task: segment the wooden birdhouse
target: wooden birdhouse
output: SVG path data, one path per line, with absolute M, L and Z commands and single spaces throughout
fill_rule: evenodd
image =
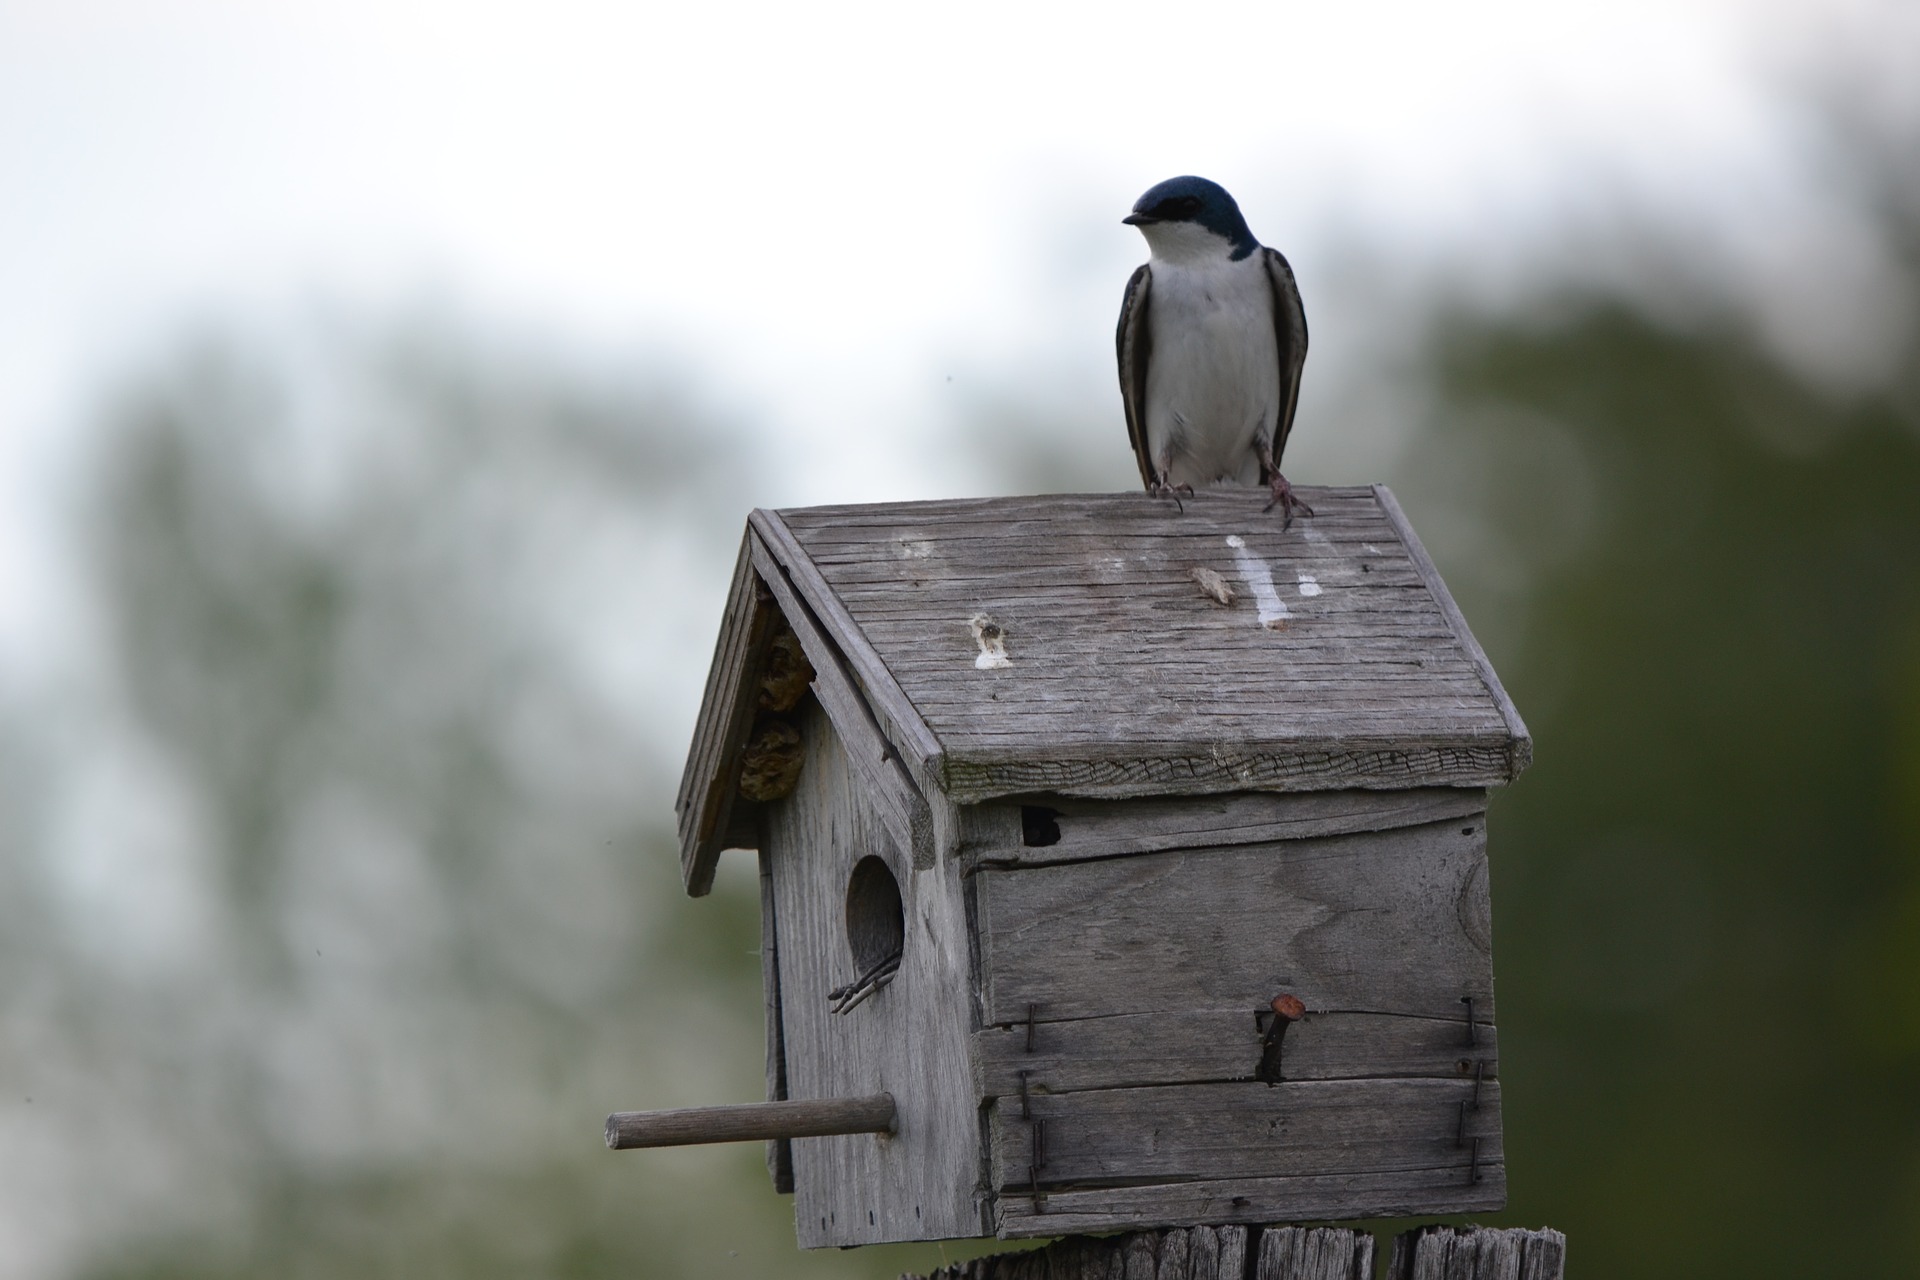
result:
M 610 1145 L 775 1136 L 769 1156 L 805 1246 L 1485 1211 L 1506 1202 L 1486 831 L 1488 790 L 1513 780 L 1531 759 L 1527 731 L 1389 490 L 1379 486 L 1301 491 L 1318 513 L 1284 528 L 1260 491 L 1208 490 L 1178 506 L 1137 493 L 755 511 L 750 517 L 677 806 L 686 888 L 705 895 L 723 849 L 759 850 L 771 1106 L 612 1116 Z

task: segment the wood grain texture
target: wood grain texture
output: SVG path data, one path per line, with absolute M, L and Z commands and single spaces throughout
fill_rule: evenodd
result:
M 825 633 L 781 566 L 757 535 L 750 531 L 748 541 L 753 565 L 795 634 L 814 669 L 813 691 L 837 729 L 841 746 L 862 777 L 873 803 L 918 866 L 931 866 L 933 833 L 930 805 L 908 773 L 875 717 L 874 709 L 853 680 L 833 639 Z
M 784 1045 L 782 1038 L 778 960 L 777 916 L 772 867 L 768 852 L 762 849 L 758 854 L 761 920 L 761 965 L 763 984 L 766 1094 L 767 1101 L 786 1101 L 787 1095 Z M 778 1194 L 791 1194 L 793 1187 L 791 1142 L 786 1137 L 767 1140 L 766 1159 L 769 1175 Z
M 895 1101 L 889 1094 L 863 1097 L 795 1100 L 667 1110 L 612 1113 L 606 1121 L 605 1138 L 608 1148 L 619 1150 L 851 1134 L 891 1133 L 898 1119 Z
M 1387 1272 L 1388 1280 L 1563 1280 L 1566 1243 L 1564 1235 L 1552 1229 L 1494 1228 L 1429 1226 L 1404 1233 L 1395 1238 Z
M 1252 1280 L 1374 1280 L 1374 1239 L 1369 1233 L 1339 1228 L 1272 1227 L 1261 1234 Z
M 1307 1221 L 1356 1217 L 1413 1217 L 1442 1213 L 1498 1211 L 1506 1206 L 1504 1163 L 1481 1161 L 1481 1182 L 1469 1183 L 1469 1163 L 1465 1159 L 1439 1169 L 1360 1174 L 1208 1181 L 1048 1192 L 1044 1212 L 1036 1213 L 1028 1196 L 1008 1195 L 998 1202 L 997 1234 L 1006 1239 L 1046 1238 L 1068 1233 L 1124 1231 L 1178 1222 L 1262 1224 L 1278 1221 Z
M 1281 992 L 1293 993 L 1315 1012 L 1382 1012 L 1445 1020 L 1463 1017 L 1462 996 L 1472 996 L 1480 1020 L 1495 1020 L 1484 823 L 1452 820 L 1379 832 L 1157 853 L 1056 866 L 980 871 L 974 874 L 986 1023 L 1008 1025 L 1022 1020 L 1030 1003 L 1048 1020 L 1216 1010 L 1249 1016 Z
M 1029 1053 L 1025 1026 L 988 1027 L 974 1034 L 975 1090 L 980 1099 L 1017 1098 L 1024 1086 L 1032 1096 L 1135 1086 L 1251 1080 L 1262 1055 L 1263 1031 L 1251 1008 L 1237 1011 L 1159 1012 L 1056 1021 L 1037 1019 Z M 1477 1023 L 1470 1043 L 1464 1022 L 1387 1014 L 1310 1012 L 1285 1033 L 1281 1057 L 1284 1080 L 1321 1080 L 1418 1076 L 1450 1080 L 1498 1077 L 1498 1031 L 1492 1024 Z
M 788 1091 L 794 1099 L 892 1094 L 899 1103 L 900 1125 L 895 1135 L 812 1138 L 793 1141 L 796 1233 L 803 1248 L 975 1236 L 985 1231 L 976 1195 L 982 1169 L 980 1117 L 972 1089 L 967 1047 L 974 1019 L 964 886 L 954 859 L 920 870 L 880 809 L 822 707 L 807 706 L 800 715 L 808 763 L 792 796 L 769 809 L 766 844 L 773 873 L 782 1023 Z M 869 855 L 882 859 L 899 887 L 905 937 L 898 972 L 891 983 L 845 1014 L 834 1014 L 827 993 L 856 976 L 845 899 L 855 863 Z
M 1144 1232 L 1098 1239 L 1078 1236 L 1056 1241 L 1040 1249 L 985 1257 L 939 1269 L 927 1280 L 1110 1280 L 1114 1277 L 1142 1276 L 1149 1280 L 1245 1280 L 1247 1272 L 1248 1231 L 1241 1226 L 1175 1228 L 1164 1232 Z
M 751 824 L 736 822 L 736 786 L 741 754 L 752 726 L 759 681 L 758 670 L 777 619 L 772 603 L 751 567 L 750 536 L 743 538 L 707 679 L 706 688 L 676 800 L 676 813 L 685 889 L 692 897 L 709 893 L 719 854 Z
M 1509 710 L 1438 579 L 1422 566 L 1374 489 L 1301 489 L 1320 514 L 1284 533 L 1259 492 L 1211 490 L 1180 511 L 1136 493 L 820 508 L 755 515 L 779 524 L 811 576 L 802 587 L 832 635 L 857 634 L 860 651 L 847 650 L 861 679 L 880 669 L 914 715 L 889 705 L 888 714 L 923 723 L 934 744 L 912 743 L 932 777 L 959 803 L 1032 792 L 1104 797 L 1226 792 L 1495 785 L 1512 779 L 1518 759 Z M 984 612 L 1004 631 L 1008 665 L 981 669 L 970 619 Z M 1196 569 L 1208 569 L 1235 587 L 1235 601 L 1223 607 L 1194 584 Z
M 1104 1238 L 1070 1237 L 1036 1250 L 990 1256 L 944 1267 L 924 1280 L 1100 1280 L 1137 1275 L 1153 1280 L 1372 1280 L 1375 1243 L 1371 1233 L 1334 1227 L 1269 1227 L 1254 1236 L 1253 1257 L 1248 1258 L 1249 1234 L 1245 1228 L 1223 1225 L 1132 1233 Z M 1393 1280 L 1496 1280 L 1563 1280 L 1565 1236 L 1551 1230 L 1428 1227 L 1397 1237 L 1387 1276 Z
M 1300 793 L 1245 793 L 1119 801 L 1088 801 L 1073 797 L 1033 797 L 1029 806 L 1050 812 L 1057 838 L 1052 844 L 1028 845 L 1023 836 L 1022 805 L 988 803 L 963 809 L 960 856 L 972 867 L 1037 866 L 1176 849 L 1264 842 L 1380 830 L 1450 819 L 1481 821 L 1488 800 L 1484 788 L 1425 788 L 1382 792 L 1354 790 Z
M 1042 1124 L 1041 1187 L 1080 1190 L 1184 1183 L 1448 1169 L 1457 1165 L 1460 1175 L 1440 1179 L 1457 1190 L 1468 1190 L 1473 1140 L 1478 1139 L 1480 1164 L 1502 1160 L 1499 1082 L 1482 1083 L 1479 1108 L 1460 1112 L 1475 1092 L 1470 1082 L 1402 1079 L 1213 1084 L 1091 1091 L 1030 1098 L 1027 1118 L 1017 1100 L 1001 1098 L 991 1112 L 993 1182 L 1003 1201 L 1028 1197 L 1033 1125 Z M 1342 1211 L 1336 1214 L 1283 1214 L 1282 1218 L 1366 1216 Z

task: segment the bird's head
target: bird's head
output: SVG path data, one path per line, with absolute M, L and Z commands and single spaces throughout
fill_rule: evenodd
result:
M 1146 238 L 1154 257 L 1170 260 L 1187 260 L 1225 256 L 1238 261 L 1260 247 L 1233 198 L 1221 185 L 1197 176 L 1182 176 L 1163 181 L 1142 194 L 1124 223 L 1138 227 Z

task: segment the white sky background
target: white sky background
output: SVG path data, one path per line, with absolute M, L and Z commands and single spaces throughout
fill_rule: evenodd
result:
M 427 298 L 610 358 L 666 351 L 760 422 L 784 465 L 773 504 L 962 493 L 968 477 L 928 455 L 959 381 L 994 382 L 1048 370 L 1050 403 L 1113 402 L 1112 484 L 1134 483 L 1111 382 L 1109 333 L 1122 282 L 1144 248 L 1117 220 L 1146 185 L 1181 171 L 1215 176 L 1237 193 L 1257 233 L 1293 258 L 1315 323 L 1307 405 L 1361 358 L 1392 318 L 1316 307 L 1337 257 L 1381 271 L 1483 277 L 1496 295 L 1533 270 L 1531 248 L 1616 199 L 1645 208 L 1738 267 L 1791 260 L 1830 210 L 1809 183 L 1807 147 L 1782 84 L 1822 50 L 1883 49 L 1916 31 L 1874 2 L 1264 5 L 908 6 L 460 4 L 415 0 L 313 4 L 0 0 L 0 665 L 29 670 L 67 639 L 75 611 L 57 530 L 88 413 L 114 376 L 153 358 L 191 320 L 267 328 L 316 298 L 376 315 Z M 1329 443 L 1300 432 L 1294 457 L 1309 479 Z M 1835 268 L 1848 285 L 1871 261 Z

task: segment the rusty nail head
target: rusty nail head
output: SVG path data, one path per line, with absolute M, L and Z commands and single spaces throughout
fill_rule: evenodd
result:
M 1275 996 L 1271 1003 L 1271 1008 L 1276 1015 L 1288 1022 L 1297 1021 L 1304 1016 L 1306 1009 L 1304 1002 L 1294 995 L 1285 993 Z

